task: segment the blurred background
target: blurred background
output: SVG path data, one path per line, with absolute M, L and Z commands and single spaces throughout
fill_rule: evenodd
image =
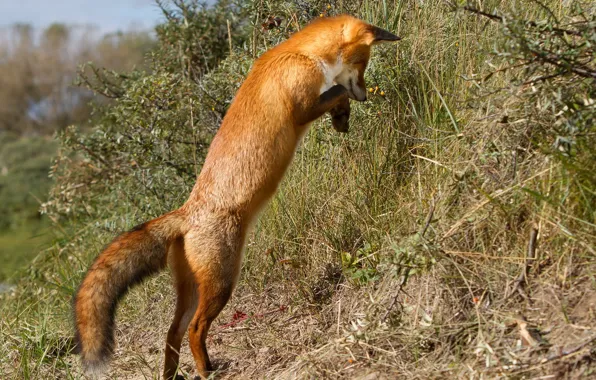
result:
M 143 68 L 145 57 L 155 44 L 154 27 L 164 14 L 153 0 L 121 0 L 87 1 L 68 0 L 53 2 L 42 0 L 0 1 L 0 282 L 4 281 L 17 269 L 23 266 L 53 238 L 47 229 L 48 219 L 38 211 L 47 197 L 51 181 L 48 175 L 52 159 L 58 146 L 52 136 L 73 123 L 85 129 L 90 118 L 92 101 L 106 102 L 108 98 L 98 95 L 78 83 L 77 74 L 86 62 L 94 62 L 95 67 L 119 72 Z

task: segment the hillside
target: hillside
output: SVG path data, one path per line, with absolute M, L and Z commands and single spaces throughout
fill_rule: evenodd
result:
M 100 74 L 91 83 L 115 99 L 95 108 L 92 132 L 69 128 L 58 135 L 60 149 L 51 173 L 55 183 L 44 209 L 56 223 L 52 226 L 59 236 L 54 246 L 40 253 L 12 292 L 0 295 L 0 377 L 10 379 L 83 378 L 76 355 L 72 355 L 71 297 L 93 258 L 117 233 L 180 206 L 187 198 L 209 143 L 237 89 L 255 58 L 313 19 L 347 12 L 402 36 L 399 44 L 376 47 L 366 76 L 370 101 L 353 105 L 349 134 L 336 134 L 327 115 L 312 126 L 278 192 L 250 236 L 239 285 L 230 302 L 213 326 L 207 346 L 222 379 L 271 378 L 421 379 L 444 378 L 589 378 L 596 373 L 596 101 L 596 10 L 591 2 L 483 2 L 457 8 L 444 1 L 251 1 L 236 2 L 220 1 L 206 9 L 193 2 L 163 5 L 166 22 L 157 28 L 158 47 L 149 57 L 151 70 Z M 117 379 L 159 378 L 163 364 L 163 348 L 176 301 L 167 270 L 132 290 L 118 309 L 116 334 L 117 348 L 107 377 Z M 190 379 L 195 367 L 185 340 L 180 369 Z

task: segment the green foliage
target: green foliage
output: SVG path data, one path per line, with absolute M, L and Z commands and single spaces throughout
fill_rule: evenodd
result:
M 247 41 L 248 30 L 243 7 L 248 2 L 244 0 L 219 0 L 210 6 L 197 0 L 185 1 L 176 0 L 169 4 L 164 1 L 157 1 L 167 21 L 156 28 L 159 43 L 159 47 L 155 53 L 158 57 L 153 59 L 156 70 L 174 73 L 182 73 L 186 76 L 195 80 L 199 78 L 206 72 L 216 67 L 230 52 L 232 46 L 240 46 Z
M 42 251 L 48 247 L 53 237 L 50 227 L 50 223 L 46 220 L 40 220 L 38 221 L 29 221 L 25 225 L 18 227 L 0 231 L 0 261 L 3 263 L 0 267 L 0 283 L 9 283 L 16 282 L 23 271 L 33 260 Z
M 48 174 L 56 147 L 55 141 L 42 137 L 19 137 L 3 132 L 0 136 L 0 263 L 0 281 L 6 280 L 25 265 L 43 249 L 51 237 L 48 228 L 50 222 L 39 213 L 40 204 L 45 201 L 52 184 Z
M 96 106 L 94 121 L 96 127 L 92 133 L 82 133 L 73 127 L 61 132 L 59 138 L 62 143 L 53 174 L 59 184 L 52 190 L 52 198 L 44 210 L 55 215 L 67 216 L 78 221 L 108 218 L 112 214 L 101 205 L 105 202 L 118 202 L 121 208 L 137 211 L 144 219 L 159 215 L 180 205 L 185 199 L 201 166 L 211 138 L 242 79 L 247 73 L 250 62 L 240 51 L 233 59 L 221 64 L 219 69 L 208 73 L 208 69 L 220 61 L 230 48 L 221 49 L 221 41 L 227 34 L 227 20 L 231 21 L 237 43 L 245 37 L 236 26 L 238 7 L 227 1 L 221 1 L 209 8 L 196 2 L 174 2 L 175 9 L 168 9 L 161 4 L 168 21 L 157 28 L 159 45 L 149 58 L 153 72 L 136 71 L 125 74 L 94 70 L 94 82 L 82 73 L 82 80 L 92 88 L 113 98 L 112 103 Z M 226 30 L 225 36 L 218 36 L 217 31 Z M 123 200 L 122 194 L 130 194 Z
M 39 219 L 40 215 L 38 211 L 40 205 L 46 198 L 51 185 L 48 175 L 52 158 L 56 148 L 55 142 L 47 138 L 41 137 L 21 138 L 5 133 L 0 135 L 0 230 L 20 227 L 29 221 Z
M 534 140 L 541 149 L 563 161 L 572 174 L 596 187 L 596 174 L 593 165 L 596 161 L 595 139 L 596 113 L 596 15 L 592 5 L 574 2 L 567 13 L 556 15 L 554 10 L 544 5 L 540 21 L 529 20 L 511 13 L 494 14 L 484 12 L 470 6 L 463 8 L 470 12 L 479 14 L 500 24 L 505 39 L 499 40 L 491 54 L 495 65 L 500 66 L 488 74 L 478 84 L 482 90 L 492 90 L 489 79 L 497 72 L 507 71 L 511 74 L 509 87 L 500 90 L 506 93 L 501 97 L 497 97 L 506 123 L 527 120 L 534 124 L 533 129 L 540 134 Z M 523 106 L 512 110 L 506 98 L 515 95 Z
M 463 7 L 466 11 L 483 16 L 499 24 L 505 37 L 497 42 L 491 52 L 493 70 L 477 83 L 479 90 L 479 100 L 485 100 L 487 92 L 491 94 L 494 104 L 499 107 L 503 124 L 524 123 L 529 125 L 524 137 L 542 151 L 560 161 L 570 177 L 575 178 L 568 191 L 582 193 L 585 210 L 577 215 L 593 223 L 596 216 L 592 205 L 596 204 L 596 195 L 593 190 L 596 186 L 596 90 L 596 15 L 592 4 L 574 2 L 568 11 L 562 14 L 544 5 L 541 9 L 539 21 L 527 19 L 510 12 L 492 13 L 469 6 Z M 497 72 L 508 72 L 510 84 L 504 88 L 496 88 L 489 79 Z M 516 106 L 512 107 L 511 96 L 516 96 Z
M 351 280 L 360 285 L 377 280 L 378 276 L 374 260 L 371 259 L 378 247 L 375 247 L 370 244 L 365 242 L 362 248 L 357 249 L 354 254 L 345 251 L 341 252 L 341 259 L 344 270 L 348 275 Z

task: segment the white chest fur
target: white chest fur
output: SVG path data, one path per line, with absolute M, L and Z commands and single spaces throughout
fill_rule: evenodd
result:
M 334 85 L 334 81 L 337 76 L 341 73 L 343 69 L 343 64 L 340 56 L 335 63 L 331 64 L 322 60 L 318 61 L 324 76 L 324 82 L 320 90 L 320 94 L 321 94 L 329 89 Z

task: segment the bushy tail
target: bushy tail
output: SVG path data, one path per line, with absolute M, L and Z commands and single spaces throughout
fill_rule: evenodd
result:
M 136 227 L 114 239 L 95 260 L 85 276 L 74 298 L 74 307 L 77 347 L 82 359 L 83 367 L 87 373 L 100 373 L 105 369 L 113 351 L 114 339 L 114 321 L 116 308 L 119 300 L 127 293 L 128 289 L 140 282 L 146 277 L 156 273 L 167 265 L 167 251 L 170 242 L 183 235 L 184 215 L 177 210 Z

